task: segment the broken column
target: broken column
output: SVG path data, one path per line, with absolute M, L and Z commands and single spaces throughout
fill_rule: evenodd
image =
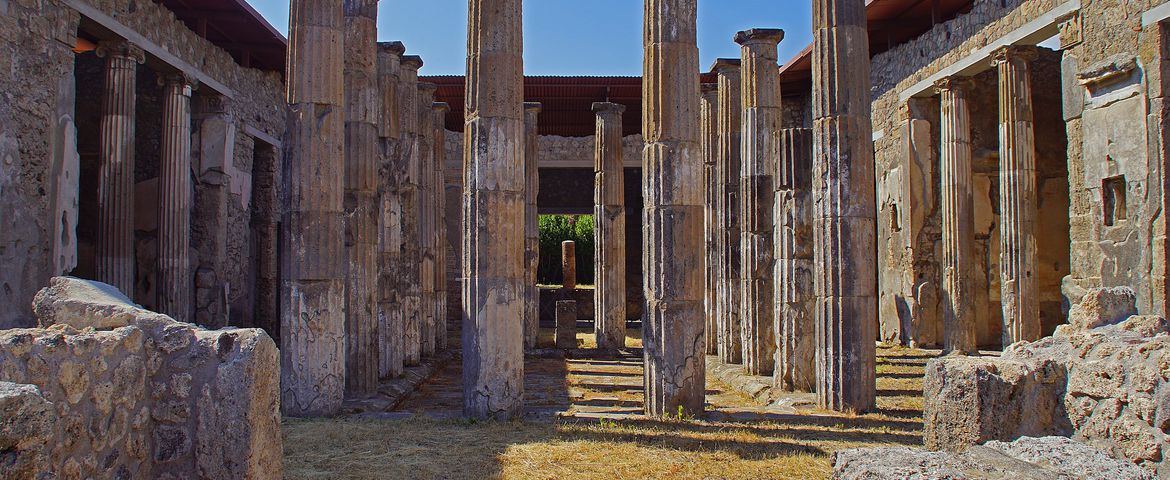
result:
M 1019 341 L 1033 341 L 1040 338 L 1041 332 L 1036 264 L 1036 240 L 1035 235 L 1037 208 L 1035 143 L 1029 65 L 1037 56 L 1035 47 L 1009 46 L 996 51 L 992 57 L 998 70 L 1000 151 L 1000 248 L 1001 298 L 1003 314 L 1003 347 Z
M 420 189 L 422 174 L 419 134 L 419 117 L 418 72 L 423 64 L 421 57 L 413 55 L 402 56 L 400 62 L 398 92 L 399 114 L 401 135 L 398 167 L 404 176 L 400 189 L 401 212 L 402 260 L 404 266 L 400 293 L 403 297 L 404 349 L 404 364 L 408 366 L 417 365 L 421 359 L 422 337 L 422 275 L 421 196 Z
M 345 56 L 344 61 L 345 103 L 345 192 L 346 300 L 346 390 L 349 395 L 369 395 L 376 391 L 379 379 L 378 336 L 375 295 L 378 279 L 378 217 L 377 185 L 378 173 L 377 142 L 379 111 L 376 83 L 376 22 L 377 0 L 345 0 Z
M 525 268 L 524 287 L 524 339 L 526 348 L 535 348 L 539 337 L 540 293 L 537 280 L 540 257 L 539 234 L 539 213 L 537 203 L 539 191 L 539 140 L 538 120 L 542 107 L 540 103 L 525 103 L 524 119 L 525 137 L 525 220 L 525 249 L 524 264 Z
M 971 79 L 952 77 L 937 82 L 936 87 L 941 98 L 940 153 L 940 181 L 942 221 L 943 330 L 944 352 L 963 353 L 977 353 L 973 296 L 970 272 L 974 259 L 974 217 L 972 188 L 971 131 L 967 98 L 971 85 Z
M 577 284 L 576 271 L 577 271 L 576 264 L 575 241 L 567 240 L 562 242 L 561 246 L 562 264 L 562 287 L 566 290 L 571 290 L 576 288 Z
M 285 414 L 291 416 L 331 415 L 338 412 L 344 396 L 346 347 L 345 322 L 345 261 L 343 210 L 345 168 L 344 155 L 344 41 L 343 2 L 339 0 L 294 0 L 291 10 L 288 69 L 288 92 L 289 114 L 286 154 L 287 209 L 284 220 L 281 309 L 281 406 Z
M 742 226 L 742 307 L 743 363 L 748 375 L 772 375 L 775 362 L 776 345 L 774 316 L 775 312 L 774 215 L 775 177 L 780 148 L 780 131 L 782 111 L 777 47 L 785 33 L 778 29 L 753 29 L 736 33 L 735 40 L 742 48 L 743 112 L 741 184 Z
M 440 193 L 437 183 L 441 166 L 436 164 L 433 143 L 435 133 L 433 112 L 431 108 L 437 85 L 429 82 L 419 82 L 418 87 L 418 112 L 419 117 L 418 146 L 420 161 L 420 187 L 419 192 L 420 206 L 421 290 L 420 324 L 421 352 L 422 356 L 432 356 L 436 350 L 437 331 L 438 319 L 436 289 L 437 280 L 440 276 L 437 269 L 438 249 L 436 198 Z
M 644 157 L 645 232 L 644 241 L 646 312 L 644 332 L 645 409 L 648 415 L 681 414 L 702 414 L 705 399 L 703 278 L 695 273 L 703 269 L 703 160 L 699 137 L 699 103 L 698 50 L 696 44 L 697 0 L 645 0 L 643 107 Z
M 402 375 L 404 370 L 404 295 L 403 270 L 407 268 L 405 264 L 401 189 L 405 181 L 406 170 L 399 154 L 403 137 L 400 123 L 398 91 L 400 60 L 405 48 L 401 42 L 379 42 L 378 46 L 377 81 L 380 102 L 379 137 L 381 164 L 379 172 L 380 187 L 378 191 L 381 207 L 379 245 L 380 255 L 378 276 L 379 280 L 378 344 L 379 374 L 381 378 L 394 378 Z
M 875 349 L 877 313 L 875 250 L 876 220 L 872 128 L 870 116 L 870 73 L 864 0 L 813 0 L 813 98 L 814 154 L 812 177 L 814 212 L 814 280 L 816 292 L 817 394 L 819 406 L 838 411 L 867 411 L 875 405 Z
M 523 396 L 524 222 L 525 186 L 526 180 L 524 164 L 522 0 L 469 0 L 466 124 L 464 136 L 465 165 L 463 270 L 464 274 L 463 374 L 464 414 L 470 417 L 506 419 L 520 414 Z
M 576 325 L 578 318 L 577 304 L 575 300 L 556 301 L 556 311 L 555 318 L 556 322 L 555 339 L 555 346 L 559 349 L 571 349 L 576 348 Z
M 190 247 L 190 223 L 192 202 L 191 161 L 191 94 L 195 81 L 183 73 L 162 75 L 159 80 L 163 85 L 163 110 L 159 184 L 160 188 L 159 205 L 158 303 L 160 312 L 182 322 L 189 322 L 191 318 L 193 294 L 193 276 L 191 272 Z
M 704 162 L 704 188 L 705 192 L 704 215 L 704 223 L 705 267 L 704 272 L 705 351 L 706 355 L 716 355 L 718 351 L 717 331 L 719 326 L 717 305 L 718 297 L 718 268 L 719 262 L 718 237 L 720 233 L 718 222 L 718 193 L 716 164 L 718 141 L 718 84 L 702 84 L 700 104 L 700 133 Z
M 602 350 L 613 350 L 624 348 L 626 333 L 626 249 L 624 192 L 623 135 L 622 113 L 626 110 L 623 105 L 605 102 L 592 104 L 596 117 L 595 179 L 595 283 L 594 301 L 595 307 L 595 335 L 598 348 Z
M 432 144 L 435 169 L 434 222 L 436 234 L 435 281 L 435 342 L 436 350 L 444 350 L 448 344 L 447 331 L 448 277 L 448 240 L 446 202 L 446 180 L 444 172 L 446 140 L 445 120 L 450 107 L 446 102 L 434 102 L 431 107 L 433 119 L 432 123 L 433 131 Z
M 780 137 L 781 151 L 777 166 L 775 204 L 776 240 L 776 274 L 777 362 L 774 374 L 775 385 L 787 391 L 813 391 L 816 383 L 816 371 L 814 361 L 816 355 L 815 328 L 815 302 L 814 285 L 812 204 L 810 191 L 813 142 L 812 129 L 783 129 Z
M 105 58 L 105 79 L 103 107 L 100 125 L 101 135 L 101 153 L 98 186 L 98 231 L 95 260 L 97 280 L 114 286 L 127 295 L 133 297 L 135 272 L 134 231 L 135 145 L 136 91 L 137 66 L 145 61 L 144 50 L 126 40 L 101 42 L 96 51 L 97 55 Z
M 733 364 L 742 363 L 741 284 L 741 221 L 740 216 L 741 116 L 742 111 L 740 65 L 740 59 L 717 59 L 712 69 L 718 75 L 718 155 L 716 168 L 718 176 L 719 204 L 718 208 L 720 236 L 718 240 L 720 250 L 718 313 L 718 353 L 722 362 Z

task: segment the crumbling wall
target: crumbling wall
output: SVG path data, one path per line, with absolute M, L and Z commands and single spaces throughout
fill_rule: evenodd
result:
M 49 403 L 58 424 L 49 442 L 43 472 L 66 478 L 279 478 L 281 474 L 281 442 L 278 398 L 279 367 L 276 345 L 263 331 L 255 329 L 204 330 L 137 307 L 109 285 L 59 276 L 37 295 L 34 307 L 43 328 L 0 330 L 0 380 L 35 385 Z

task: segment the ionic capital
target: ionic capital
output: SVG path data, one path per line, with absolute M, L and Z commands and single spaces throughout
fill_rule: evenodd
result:
M 758 46 L 774 46 L 783 40 L 785 35 L 783 29 L 758 28 L 737 32 L 734 37 L 734 41 L 738 44 L 749 47 Z
M 100 41 L 95 52 L 98 56 L 104 58 L 108 56 L 112 58 L 122 58 L 131 59 L 140 64 L 145 63 L 145 53 L 141 48 L 127 40 L 121 39 L 117 40 Z
M 1022 45 L 1009 45 L 1000 48 L 994 51 L 991 56 L 992 65 L 997 67 L 1002 64 L 1009 62 L 1017 62 L 1015 61 L 1030 62 L 1040 57 L 1036 46 Z
M 934 88 L 937 94 L 947 91 L 959 94 L 963 94 L 969 91 L 974 85 L 973 80 L 969 77 L 963 77 L 954 76 L 941 79 L 934 83 Z

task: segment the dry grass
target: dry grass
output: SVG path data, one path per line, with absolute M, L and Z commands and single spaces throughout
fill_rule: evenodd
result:
M 661 421 L 637 418 L 613 421 L 562 420 L 555 422 L 517 422 L 505 423 L 431 420 L 419 417 L 403 421 L 288 420 L 284 421 L 285 477 L 295 479 L 449 479 L 584 479 L 667 478 L 772 479 L 823 478 L 829 473 L 831 452 L 841 449 L 868 446 L 921 444 L 921 366 L 930 354 L 921 351 L 882 348 L 879 352 L 879 412 L 860 416 L 818 411 L 802 412 L 798 415 L 769 413 L 741 394 L 730 392 L 714 381 L 709 387 L 708 408 L 735 420 L 717 421 Z M 641 399 L 629 392 L 600 392 L 640 406 Z M 577 382 L 573 366 L 567 369 L 570 384 Z

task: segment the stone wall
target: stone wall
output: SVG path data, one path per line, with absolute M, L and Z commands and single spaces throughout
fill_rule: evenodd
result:
M 137 307 L 109 285 L 59 276 L 37 295 L 34 307 L 42 328 L 0 330 L 0 381 L 35 385 L 57 424 L 31 471 L 70 478 L 280 478 L 282 462 L 278 388 L 278 352 L 272 339 L 259 329 L 231 329 L 208 331 Z

